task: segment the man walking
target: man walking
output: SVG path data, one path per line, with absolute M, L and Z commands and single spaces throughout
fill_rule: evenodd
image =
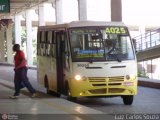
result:
M 36 90 L 33 88 L 28 79 L 27 74 L 27 70 L 25 57 L 24 52 L 20 50 L 20 46 L 19 44 L 15 44 L 13 47 L 13 51 L 17 53 L 15 54 L 14 58 L 15 68 L 14 67 L 15 74 L 14 78 L 15 92 L 13 96 L 10 97 L 13 98 L 18 98 L 20 93 L 20 89 L 24 87 L 26 87 L 32 95 L 31 96 L 31 97 L 35 97 Z

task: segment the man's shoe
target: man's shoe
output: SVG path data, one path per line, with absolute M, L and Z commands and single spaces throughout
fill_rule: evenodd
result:
M 20 97 L 18 96 L 13 96 L 15 95 L 9 97 L 12 99 L 16 99 Z
M 33 93 L 31 97 L 33 98 L 36 97 L 36 93 Z

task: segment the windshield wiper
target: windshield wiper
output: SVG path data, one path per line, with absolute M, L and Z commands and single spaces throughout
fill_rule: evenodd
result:
M 107 54 L 112 57 L 113 55 L 113 58 L 119 62 L 123 62 L 122 61 L 118 56 L 117 54 Z

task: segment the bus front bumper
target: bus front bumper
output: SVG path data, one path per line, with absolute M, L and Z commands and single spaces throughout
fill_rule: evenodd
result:
M 78 81 L 74 79 L 71 79 L 69 84 L 70 88 L 71 95 L 72 97 L 91 96 L 114 96 L 131 95 L 136 95 L 137 93 L 137 79 L 126 80 L 121 77 L 115 77 L 113 78 L 88 78 L 84 80 L 80 80 Z

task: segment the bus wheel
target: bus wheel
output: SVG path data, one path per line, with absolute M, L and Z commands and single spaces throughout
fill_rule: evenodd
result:
M 47 87 L 46 89 L 46 93 L 49 95 L 53 94 L 52 93 L 52 91 L 50 91 Z
M 61 97 L 61 94 L 59 93 L 55 93 L 56 98 L 57 97 Z
M 51 91 L 49 89 L 49 85 L 47 76 L 45 74 L 44 81 L 44 85 L 46 89 L 46 93 L 49 94 L 51 94 Z
M 132 95 L 128 95 L 126 96 L 122 96 L 123 102 L 125 105 L 132 105 L 133 101 L 133 97 L 134 98 Z
M 67 85 L 67 100 L 75 102 L 77 101 L 77 97 L 72 97 L 70 91 L 69 87 Z
M 44 84 L 46 89 L 46 93 L 49 95 L 54 95 L 52 96 L 60 97 L 62 95 L 53 91 L 49 90 L 49 84 L 47 75 L 45 75 L 44 80 Z
M 47 94 L 50 95 L 57 97 L 61 97 L 61 94 L 59 93 L 53 92 L 55 91 L 47 90 Z

